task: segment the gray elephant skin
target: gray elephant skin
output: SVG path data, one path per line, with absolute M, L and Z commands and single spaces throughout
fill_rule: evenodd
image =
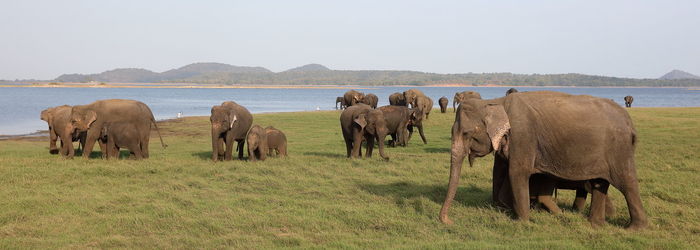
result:
M 275 151 L 277 155 L 284 157 L 288 157 L 287 146 L 287 140 L 286 136 L 282 131 L 271 126 L 265 127 L 265 131 L 267 139 L 268 155 L 272 156 Z
M 389 101 L 390 105 L 407 106 L 403 93 L 395 92 L 396 93 L 392 93 L 389 97 Z
M 632 104 L 634 100 L 633 96 L 629 96 L 629 95 L 624 97 L 625 105 L 627 108 L 631 108 Z
M 99 100 L 90 104 L 73 106 L 71 110 L 71 126 L 78 132 L 87 132 L 85 146 L 83 150 L 83 157 L 87 159 L 92 151 L 95 142 L 99 139 L 105 124 L 121 122 L 131 124 L 138 132 L 140 140 L 140 147 L 144 158 L 149 158 L 149 152 L 148 148 L 150 139 L 151 123 L 155 128 L 164 149 L 166 146 L 161 137 L 154 117 L 149 107 L 140 101 L 121 99 L 109 99 L 107 100 Z M 99 143 L 103 153 L 103 157 L 106 157 L 105 142 Z
M 380 110 L 373 109 L 368 105 L 360 103 L 356 105 L 349 107 L 342 112 L 340 118 L 340 124 L 344 140 L 346 145 L 347 155 L 348 158 L 357 158 L 361 157 L 361 146 L 363 139 L 367 142 L 366 157 L 371 157 L 374 145 L 377 141 L 380 156 L 388 161 L 389 157 L 384 153 L 384 141 L 388 131 L 383 114 Z
M 253 118 L 249 111 L 244 107 L 232 101 L 226 101 L 219 105 L 212 106 L 210 118 L 212 142 L 212 161 L 225 160 L 232 160 L 233 145 L 234 141 L 237 142 L 237 147 L 238 157 L 242 161 L 246 136 L 253 122 Z
M 69 158 L 73 157 L 75 153 L 73 142 L 78 140 L 80 145 L 84 148 L 86 137 L 86 132 L 81 133 L 75 132 L 70 121 L 70 116 L 72 107 L 68 105 L 59 106 L 50 108 L 41 111 L 40 119 L 46 121 L 49 127 L 49 152 L 52 154 L 60 153 L 61 156 Z M 60 140 L 60 151 L 56 144 L 58 140 Z
M 246 140 L 248 144 L 248 148 L 249 160 L 254 162 L 258 160 L 263 161 L 266 159 L 268 149 L 267 140 L 267 135 L 265 129 L 258 125 L 253 125 L 250 129 L 247 136 Z
M 628 229 L 639 229 L 647 226 L 648 220 L 642 205 L 634 160 L 634 150 L 636 142 L 636 133 L 629 115 L 624 109 L 611 100 L 582 95 L 573 95 L 549 91 L 515 93 L 499 98 L 490 100 L 470 99 L 463 101 L 457 111 L 452 130 L 451 161 L 448 191 L 439 216 L 442 223 L 452 223 L 447 214 L 457 190 L 461 168 L 465 157 L 472 163 L 474 158 L 495 152 L 494 177 L 507 173 L 513 195 L 513 207 L 519 220 L 525 221 L 529 220 L 529 180 L 532 174 L 546 174 L 556 178 L 573 181 L 590 181 L 592 188 L 592 199 L 589 220 L 594 226 L 605 223 L 605 200 L 610 183 L 620 191 L 626 199 L 631 220 Z M 596 107 L 596 112 L 591 112 L 591 107 Z
M 408 126 L 410 122 L 411 115 L 411 111 L 406 106 L 386 105 L 378 108 L 383 114 L 385 120 L 388 133 L 392 138 L 390 145 L 395 147 L 397 145 L 406 146 L 408 139 Z

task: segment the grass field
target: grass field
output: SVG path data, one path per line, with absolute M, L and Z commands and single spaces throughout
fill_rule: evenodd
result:
M 563 215 L 553 216 L 544 211 L 533 211 L 530 222 L 520 223 L 513 221 L 510 213 L 490 205 L 492 156 L 477 159 L 474 168 L 465 167 L 455 202 L 450 212 L 454 225 L 443 225 L 436 219 L 446 191 L 449 168 L 450 128 L 454 119 L 454 113 L 441 114 L 435 110 L 426 124 L 427 146 L 419 142 L 420 137 L 414 137 L 407 148 L 387 148 L 391 161 L 384 161 L 378 158 L 355 160 L 346 159 L 338 119 L 340 112 L 304 112 L 255 115 L 254 124 L 273 125 L 287 133 L 290 158 L 253 163 L 244 161 L 210 162 L 209 117 L 192 117 L 160 124 L 168 149 L 161 149 L 157 140 L 151 140 L 151 158 L 145 161 L 84 159 L 64 160 L 48 153 L 48 143 L 44 141 L 0 140 L 0 248 L 263 248 L 286 247 L 363 248 L 592 248 L 693 248 L 700 244 L 700 108 L 629 108 L 638 132 L 639 144 L 636 155 L 642 198 L 651 223 L 648 229 L 638 232 L 628 232 L 623 227 L 629 219 L 624 199 L 616 189 L 610 192 L 617 211 L 605 227 L 593 229 L 583 215 L 566 209 Z M 574 191 L 559 191 L 558 204 L 567 208 L 573 199 Z

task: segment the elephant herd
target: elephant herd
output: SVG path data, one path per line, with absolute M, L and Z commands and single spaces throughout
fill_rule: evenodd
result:
M 577 190 L 573 208 L 578 211 L 583 210 L 588 193 L 592 193 L 589 220 L 594 226 L 605 224 L 605 217 L 615 214 L 614 207 L 607 194 L 610 185 L 619 190 L 625 198 L 631 219 L 628 229 L 639 229 L 647 226 L 648 222 L 641 200 L 634 158 L 634 153 L 638 138 L 630 116 L 622 107 L 611 100 L 584 95 L 573 95 L 550 91 L 519 92 L 510 88 L 504 97 L 483 100 L 477 91 L 456 92 L 453 101 L 455 117 L 451 132 L 450 169 L 448 188 L 438 219 L 447 224 L 453 223 L 447 214 L 456 194 L 465 157 L 471 166 L 476 159 L 493 153 L 492 200 L 496 205 L 513 210 L 519 220 L 528 221 L 531 204 L 540 204 L 554 215 L 562 211 L 552 199 L 552 193 L 557 189 Z M 119 158 L 119 148 L 127 148 L 134 159 L 147 158 L 151 126 L 158 132 L 162 147 L 167 147 L 163 141 L 150 108 L 142 102 L 132 100 L 113 99 L 97 101 L 86 105 L 52 107 L 41 112 L 41 119 L 49 123 L 50 153 L 70 157 L 74 156 L 73 141 L 79 141 L 83 149 L 83 157 L 88 158 L 95 143 L 99 144 L 105 158 Z M 381 157 L 390 160 L 384 149 L 386 136 L 391 136 L 389 146 L 407 146 L 415 126 L 419 132 L 423 143 L 427 144 L 423 129 L 423 120 L 428 120 L 434 101 L 416 88 L 389 95 L 389 105 L 377 107 L 378 99 L 376 95 L 350 90 L 336 100 L 342 110 L 339 120 L 348 158 L 362 158 L 361 145 L 366 144 L 365 157 L 371 157 L 376 142 Z M 211 108 L 212 161 L 232 160 L 234 141 L 239 159 L 243 159 L 245 143 L 250 161 L 264 160 L 275 152 L 283 157 L 287 157 L 287 139 L 283 132 L 271 126 L 265 128 L 253 124 L 253 116 L 246 108 L 232 101 L 227 101 Z M 438 101 L 442 113 L 446 112 L 449 100 L 442 96 Z M 631 105 L 632 99 L 630 95 L 625 98 L 627 108 Z M 61 141 L 60 149 L 56 144 Z

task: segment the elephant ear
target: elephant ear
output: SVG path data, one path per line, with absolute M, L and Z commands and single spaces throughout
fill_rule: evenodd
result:
M 488 104 L 485 109 L 485 113 L 484 121 L 486 125 L 487 134 L 488 134 L 491 140 L 494 151 L 499 151 L 503 137 L 508 133 L 511 127 L 509 121 L 508 117 L 502 105 L 492 104 Z
M 229 117 L 230 123 L 229 128 L 233 128 L 234 123 L 237 121 L 237 117 L 232 111 L 229 115 Z
M 96 121 L 97 117 L 97 116 L 96 112 L 92 111 L 93 110 L 88 110 L 86 113 L 86 123 L 88 128 Z
M 356 119 L 355 117 L 354 122 L 360 126 L 362 130 L 367 124 L 367 123 L 366 119 L 365 114 L 360 114 Z

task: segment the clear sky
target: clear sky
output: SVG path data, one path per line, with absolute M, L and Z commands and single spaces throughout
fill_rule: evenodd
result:
M 310 63 L 319 63 L 334 69 L 377 69 L 410 70 L 443 73 L 489 72 L 536 73 L 575 73 L 642 78 L 656 78 L 673 69 L 679 69 L 700 75 L 700 1 L 653 0 L 639 1 L 575 1 L 571 0 L 533 1 L 520 0 L 506 1 L 366 1 L 362 0 L 342 1 L 322 0 L 256 1 L 177 1 L 119 0 L 69 1 L 0 0 L 0 79 L 52 79 L 63 73 L 98 73 L 109 69 L 129 67 L 145 68 L 159 72 L 196 62 L 218 62 L 244 66 L 262 66 L 276 72 Z

